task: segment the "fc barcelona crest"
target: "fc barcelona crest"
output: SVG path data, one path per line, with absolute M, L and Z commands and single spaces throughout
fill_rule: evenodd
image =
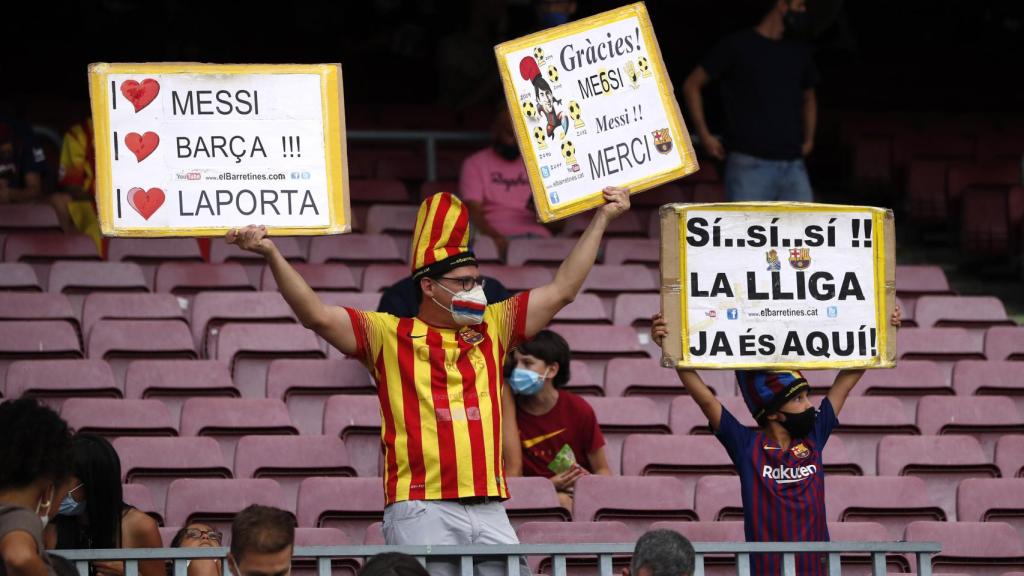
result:
M 474 345 L 482 341 L 484 338 L 483 334 L 469 327 L 464 327 L 459 333 L 459 335 L 467 344 Z
M 668 128 L 662 128 L 664 129 L 655 130 L 651 133 L 654 139 L 655 148 L 662 154 L 668 154 L 672 149 L 673 144 L 671 135 Z
M 793 456 L 799 459 L 803 459 L 807 458 L 810 454 L 809 450 L 804 443 L 801 442 L 795 445 L 791 448 L 791 452 Z
M 811 263 L 810 248 L 797 248 L 790 250 L 789 263 L 794 269 L 801 270 L 808 268 Z

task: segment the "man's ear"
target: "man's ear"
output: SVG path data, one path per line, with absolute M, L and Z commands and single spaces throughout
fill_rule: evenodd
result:
M 431 280 L 426 277 L 422 277 L 419 281 L 420 286 L 422 294 L 426 297 L 433 297 L 433 284 Z

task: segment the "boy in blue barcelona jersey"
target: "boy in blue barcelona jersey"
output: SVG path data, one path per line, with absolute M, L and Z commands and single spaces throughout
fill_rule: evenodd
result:
M 826 519 L 822 452 L 848 395 L 863 374 L 863 370 L 841 370 L 817 411 L 808 399 L 809 384 L 798 371 L 736 370 L 737 381 L 746 404 L 760 428 L 756 431 L 748 429 L 726 410 L 694 370 L 678 369 L 678 374 L 685 387 L 706 416 L 715 435 L 726 449 L 740 476 L 746 540 L 750 542 L 770 542 L 829 541 Z M 796 555 L 796 574 L 811 576 L 828 574 L 826 555 L 807 553 Z M 776 575 L 782 572 L 782 554 L 753 554 L 751 558 L 753 575 Z M 667 333 L 666 321 L 659 313 L 653 317 L 652 338 L 660 347 Z M 892 326 L 900 327 L 901 313 L 898 306 L 890 319 Z

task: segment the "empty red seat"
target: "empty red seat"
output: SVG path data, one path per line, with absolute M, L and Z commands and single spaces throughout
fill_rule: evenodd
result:
M 640 293 L 634 294 L 626 293 L 618 295 L 615 299 L 613 321 L 614 325 L 631 326 L 637 324 L 645 326 L 650 326 L 652 316 L 660 310 L 661 303 L 659 294 L 652 294 Z
M 383 180 L 361 179 L 352 179 L 350 183 L 350 199 L 355 203 L 375 204 L 380 203 L 408 203 L 411 199 L 404 184 L 398 179 Z
M 70 427 L 81 433 L 91 433 L 110 437 L 129 436 L 173 436 L 177 434 L 177 428 L 166 406 L 158 400 L 144 400 L 89 398 L 68 398 L 62 405 L 60 414 Z
M 130 238 L 116 237 L 110 239 L 107 250 L 107 258 L 111 261 L 128 261 L 138 263 L 141 267 L 151 288 L 155 285 L 154 281 L 157 267 L 160 263 L 168 261 L 179 261 L 202 262 L 203 258 L 197 241 L 193 238 Z
M 58 260 L 100 260 L 95 242 L 88 236 L 81 234 L 46 234 L 14 233 L 6 236 L 3 247 L 3 260 L 7 262 L 24 262 L 30 264 L 43 285 L 47 285 L 49 268 L 51 263 Z
M 0 262 L 0 291 L 7 292 L 15 291 L 20 292 L 41 292 L 42 288 L 37 277 L 35 272 L 31 266 L 27 264 L 14 262 Z
M 123 499 L 125 503 L 151 516 L 159 523 L 163 524 L 163 507 L 157 508 L 150 492 L 145 486 L 138 484 L 127 483 L 129 484 L 122 484 Z M 165 539 L 162 541 L 170 543 L 170 539 Z M 160 535 L 164 534 L 162 526 Z
M 201 437 L 123 437 L 114 439 L 113 445 L 121 461 L 122 481 L 144 486 L 150 494 L 158 510 L 165 510 L 168 488 L 171 482 L 179 478 L 232 478 L 230 466 L 224 459 L 218 444 L 214 439 Z
M 221 290 L 226 291 L 250 291 L 255 289 L 245 270 L 240 264 L 232 262 L 217 264 L 213 264 L 186 262 L 167 262 L 158 266 L 155 279 L 155 291 L 184 296 L 189 296 L 201 291 Z
M 118 381 L 123 383 L 127 365 L 131 360 L 148 359 L 193 359 L 197 357 L 192 338 L 185 323 L 175 321 L 149 320 L 102 320 L 95 323 L 90 331 L 87 343 L 88 357 L 106 360 L 110 364 Z
M 252 284 L 259 285 L 262 273 L 266 265 L 265 257 L 250 251 L 244 250 L 235 244 L 229 244 L 221 239 L 213 239 L 210 248 L 210 263 L 234 262 L 243 266 Z M 307 260 L 308 239 L 285 236 L 280 236 L 272 238 L 277 249 L 287 261 L 294 263 L 301 263 Z
M 1024 186 L 1019 185 L 1001 184 L 1002 185 L 971 186 L 964 190 L 959 213 L 960 245 L 962 253 L 970 254 L 972 258 L 980 260 L 992 260 L 1013 255 L 1018 252 L 1018 246 L 1022 236 L 1020 232 L 1021 223 L 1024 219 Z
M 503 503 L 510 521 L 514 528 L 531 521 L 550 521 L 559 522 L 571 520 L 570 512 L 562 507 L 553 484 L 549 479 L 541 477 L 508 477 L 506 480 L 510 498 Z
M 1005 435 L 997 442 L 995 452 L 995 462 L 997 466 L 1001 471 L 1003 477 L 1009 478 L 1014 477 L 1024 477 L 1024 435 Z
M 60 360 L 44 360 L 16 361 L 9 366 L 7 372 L 8 383 L 5 395 L 10 398 L 17 398 L 26 395 L 38 398 L 52 408 L 59 411 L 61 405 L 66 398 L 77 397 L 92 397 L 121 398 L 123 389 L 116 382 L 108 364 L 102 360 L 62 359 Z
M 561 388 L 583 396 L 606 396 L 602 381 L 595 378 L 588 365 L 581 361 L 577 360 L 571 360 L 570 365 L 570 377 L 568 382 Z
M 676 370 L 662 367 L 658 360 L 649 358 L 612 358 L 607 364 L 605 374 L 605 388 L 607 396 L 642 396 L 651 398 L 658 402 L 669 399 L 664 396 L 674 397 L 686 394 L 686 390 L 679 378 Z M 699 372 L 704 382 L 718 396 L 734 396 L 734 377 L 732 371 L 712 371 L 708 370 Z M 669 414 L 667 401 L 662 413 Z
M 184 326 L 186 322 L 185 315 L 177 299 L 169 294 L 123 294 L 93 293 L 86 296 L 82 306 L 82 326 L 83 334 L 87 340 L 93 326 L 100 320 L 179 320 Z
M 507 262 L 511 266 L 520 266 L 531 263 L 554 267 L 559 266 L 567 257 L 576 243 L 576 239 L 568 238 L 547 238 L 545 239 L 513 239 L 509 242 Z
M 252 504 L 268 506 L 290 511 L 281 487 L 272 479 L 232 479 L 182 478 L 172 482 L 168 490 L 166 510 L 166 520 L 169 525 L 184 526 L 192 522 L 202 522 L 226 534 L 230 529 L 231 521 L 236 514 Z
M 670 519 L 695 520 L 693 487 L 675 478 L 663 477 L 638 477 L 587 475 L 576 481 L 573 516 L 576 521 L 600 521 L 615 520 L 623 522 L 638 534 L 647 530 L 653 521 Z
M 826 508 L 829 520 L 838 521 L 865 521 L 876 522 L 884 526 L 888 533 L 885 540 L 900 540 L 908 523 L 918 520 L 947 520 L 944 511 L 929 499 L 925 482 L 919 478 L 912 476 L 827 476 L 825 488 Z
M 1004 434 L 1024 433 L 1024 417 L 1009 398 L 998 396 L 959 396 L 955 397 L 924 397 L 918 402 L 917 423 L 923 435 L 963 434 L 972 436 L 980 442 L 988 458 L 993 458 L 996 441 Z
M 672 401 L 670 412 L 670 426 L 674 434 L 711 434 L 707 417 L 703 413 L 698 405 L 688 396 L 680 396 Z M 746 406 L 742 397 L 734 396 L 719 396 L 719 400 L 725 409 L 729 411 L 742 425 L 752 428 L 758 427 Z
M 587 276 L 582 288 L 584 292 L 608 293 L 643 292 L 657 293 L 658 285 L 652 272 L 646 267 L 632 264 L 624 265 L 595 265 Z
M 885 527 L 875 522 L 848 521 L 838 522 L 831 521 L 827 523 L 831 542 L 884 542 L 892 539 Z M 868 575 L 873 573 L 873 561 L 870 554 L 851 554 L 841 554 L 842 574 L 859 574 Z M 906 556 L 901 554 L 887 554 L 885 564 L 889 574 L 901 574 L 909 572 L 911 566 Z M 897 539 L 902 538 L 902 532 Z
M 1010 326 L 996 326 L 988 329 L 985 336 L 985 356 L 990 360 L 1024 360 L 1024 327 Z
M 579 294 L 572 303 L 563 308 L 556 314 L 554 321 L 562 323 L 597 324 L 611 324 L 611 319 L 600 298 L 593 294 Z
M 219 332 L 226 323 L 238 324 L 251 322 L 266 323 L 295 323 L 296 319 L 293 310 L 278 292 L 201 292 L 193 298 L 191 324 L 192 334 L 198 348 L 208 358 L 217 357 L 217 347 Z
M 848 451 L 844 439 L 838 435 L 831 435 L 822 454 L 824 468 L 827 474 L 839 476 L 863 476 L 866 470 L 874 469 L 876 460 L 876 454 L 871 454 L 863 459 L 858 459 Z
M 317 236 L 311 240 L 309 262 L 317 264 L 336 262 L 351 263 L 364 265 L 374 263 L 404 263 L 405 260 L 396 243 L 390 236 L 377 234 L 346 234 L 342 235 Z
M 606 440 L 605 451 L 609 466 L 614 474 L 620 473 L 622 462 L 622 445 L 628 435 L 637 433 L 670 434 L 668 423 L 653 401 L 647 398 L 617 398 L 585 397 L 586 401 L 593 407 L 597 421 Z
M 279 324 L 245 323 L 243 324 L 228 324 L 222 327 L 218 338 L 216 359 L 229 364 L 234 380 L 245 397 L 256 398 L 266 397 L 266 382 L 268 365 L 273 359 L 284 358 L 325 358 L 319 339 L 313 332 L 297 324 Z
M 1015 322 L 1007 317 L 1004 306 L 998 298 L 990 296 L 923 296 L 918 299 L 914 318 L 921 328 L 937 328 L 960 327 L 968 330 L 980 344 L 984 339 L 984 330 L 993 326 L 1015 326 Z
M 317 292 L 318 296 L 325 305 L 347 307 L 357 310 L 368 311 L 376 310 L 380 301 L 381 293 L 349 292 Z
M 839 426 L 835 428 L 834 434 L 843 438 L 847 450 L 856 461 L 872 464 L 869 468 L 862 471 L 868 476 L 876 473 L 874 463 L 878 443 L 883 437 L 900 434 L 917 436 L 920 432 L 913 416 L 906 413 L 897 399 L 888 397 L 848 397 L 839 416 Z
M 363 272 L 362 291 L 367 292 L 379 292 L 384 290 L 397 282 L 410 276 L 410 270 L 408 265 L 404 264 L 370 264 Z
M 594 358 L 609 359 L 613 357 L 631 356 L 640 357 L 648 356 L 647 352 L 640 346 L 636 333 L 632 328 L 621 326 L 608 326 L 594 325 L 586 326 L 567 324 L 551 325 L 551 329 L 563 336 L 569 344 L 574 357 L 581 359 Z
M 1018 409 L 1024 413 L 1024 382 L 1020 377 L 1020 363 L 1012 361 L 987 361 L 965 360 L 955 363 L 953 374 L 953 386 L 957 396 L 1007 396 L 1016 402 Z
M 920 296 L 932 294 L 939 295 L 950 295 L 955 293 L 950 289 L 945 273 L 941 267 L 933 265 L 897 265 L 896 270 L 896 291 L 901 300 L 906 306 L 905 313 L 912 316 L 915 312 L 916 302 Z
M 367 214 L 366 233 L 371 234 L 385 234 L 389 233 L 412 234 L 416 224 L 417 213 L 419 209 L 419 205 L 377 204 L 371 205 Z
M 998 521 L 1007 523 L 1016 528 L 1022 539 L 1024 539 L 1024 478 L 973 478 L 961 481 L 957 491 L 957 508 L 959 521 L 966 522 Z
M 695 510 L 699 520 L 706 522 L 713 521 L 743 521 L 743 511 L 740 481 L 739 476 L 713 476 L 709 475 L 699 479 L 695 488 L 694 494 Z
M 78 335 L 70 323 L 62 321 L 0 321 L 0 389 L 3 389 L 8 364 L 16 360 L 23 359 L 27 360 L 40 359 L 82 358 Z
M 459 191 L 459 184 L 457 180 L 443 180 L 441 181 L 425 181 L 420 185 L 419 192 L 419 200 L 423 200 L 432 195 L 439 192 L 449 192 L 458 195 Z
M 67 293 L 76 294 L 92 292 L 148 292 L 149 290 L 141 268 L 137 264 L 129 262 L 100 262 L 58 261 L 51 266 L 49 278 L 49 291 L 55 293 Z
M 660 241 L 656 239 L 626 238 L 610 238 L 606 244 L 603 263 L 609 265 L 637 264 L 656 265 L 660 262 Z
M 940 367 L 946 376 L 946 382 L 951 383 L 952 364 L 959 360 L 972 359 L 985 359 L 981 341 L 975 339 L 965 328 L 909 328 L 900 330 L 897 337 L 897 348 L 900 360 L 934 360 Z
M 575 544 L 599 542 L 613 544 L 634 543 L 637 537 L 633 529 L 624 522 L 616 521 L 602 521 L 596 522 L 576 521 L 571 523 L 549 522 L 526 522 L 517 528 L 520 544 Z M 590 574 L 597 573 L 598 562 L 595 557 L 565 557 L 567 574 Z M 527 562 L 533 574 L 553 574 L 551 557 L 543 556 L 527 556 Z M 629 556 L 614 556 L 612 564 L 613 573 L 621 573 L 622 569 L 629 566 Z
M 481 270 L 481 275 L 492 277 L 498 280 L 511 292 L 517 292 L 534 289 L 547 284 L 553 280 L 553 273 L 551 269 L 538 266 L 484 266 Z
M 348 292 L 359 291 L 359 286 L 350 268 L 344 264 L 337 263 L 323 264 L 294 263 L 293 267 L 303 278 L 310 287 L 317 291 L 335 291 Z M 263 270 L 260 285 L 262 291 L 278 291 L 279 289 L 269 266 L 265 266 Z
M 64 321 L 77 329 L 79 325 L 77 317 L 69 299 L 65 295 L 59 294 L 23 292 L 7 292 L 0 295 L 0 321 L 16 321 L 20 320 L 29 321 L 35 320 L 58 321 Z
M 361 541 L 368 527 L 375 522 L 382 522 L 385 503 L 382 478 L 313 477 L 305 479 L 300 485 L 297 512 L 299 526 L 308 527 L 332 527 L 344 531 L 349 539 L 355 542 Z
M 627 476 L 671 476 L 684 482 L 690 491 L 695 490 L 696 482 L 702 476 L 712 474 L 726 475 L 734 473 L 735 468 L 726 450 L 717 439 L 708 436 L 656 435 L 634 434 L 626 437 L 622 450 L 622 475 Z
M 285 359 L 273 360 L 269 365 L 267 375 L 267 397 L 286 401 L 293 422 L 302 434 L 323 434 L 323 419 L 325 403 L 329 396 L 337 394 L 351 394 L 376 395 L 376 386 L 370 375 L 362 364 L 356 359 Z
M 336 395 L 329 397 L 324 407 L 324 415 L 323 434 L 342 438 L 345 443 L 352 467 L 363 477 L 373 477 L 381 474 L 381 420 L 379 399 L 374 396 Z
M 911 523 L 906 529 L 905 540 L 909 542 L 940 542 L 942 551 L 932 557 L 932 568 L 937 572 L 961 570 L 977 576 L 997 576 L 1020 567 L 1024 562 L 1024 544 L 1014 527 L 1002 522 L 948 522 L 923 521 Z
M 628 211 L 609 223 L 605 233 L 606 238 L 641 236 L 645 233 L 646 219 L 646 214 L 642 217 L 640 211 Z M 591 219 L 589 213 L 569 218 L 560 234 L 563 236 L 576 237 L 580 236 L 589 224 Z
M 947 174 L 947 188 L 950 201 L 959 208 L 970 203 L 970 199 L 965 197 L 969 188 L 980 186 L 1011 185 L 1021 183 L 1020 160 L 1016 158 L 1013 160 L 959 163 L 950 163 Z
M 471 239 L 469 249 L 474 252 L 478 263 L 498 265 L 502 263 L 501 253 L 500 255 L 494 240 L 490 237 L 482 234 L 478 234 Z
M 304 478 L 314 476 L 356 476 L 356 472 L 349 464 L 347 452 L 341 439 L 336 436 L 277 436 L 256 435 L 241 437 L 236 448 L 234 466 L 235 476 L 239 478 L 271 478 L 277 480 L 284 491 L 290 509 L 296 509 L 299 485 Z
M 184 404 L 181 415 L 181 436 L 207 436 L 214 437 L 220 445 L 225 457 L 225 462 L 233 462 L 235 447 L 242 436 L 258 434 L 267 435 L 298 434 L 291 421 L 284 403 L 278 400 L 265 399 L 205 398 L 190 398 Z
M 882 370 L 867 370 L 853 392 L 854 395 L 875 396 L 893 396 L 899 398 L 907 415 L 915 415 L 916 405 L 919 398 L 926 395 L 953 395 L 954 393 L 947 376 L 936 362 L 928 360 L 901 360 L 895 368 Z
M 53 207 L 48 204 L 5 204 L 0 212 L 0 233 L 6 234 L 23 232 L 36 233 L 45 232 L 60 233 L 62 230 Z
M 181 407 L 189 397 L 240 397 L 240 392 L 232 381 L 226 364 L 212 360 L 190 360 L 172 359 L 170 360 L 137 360 L 128 364 L 125 376 L 125 397 L 131 399 L 153 398 L 159 399 L 168 407 L 175 422 L 180 422 Z
M 955 498 L 956 485 L 965 477 L 999 477 L 999 470 L 986 456 L 979 442 L 974 437 L 959 435 L 939 436 L 890 436 L 882 438 L 878 447 L 879 475 L 891 476 L 902 475 L 912 475 L 920 477 L 925 481 L 931 501 L 942 508 L 949 519 L 956 519 Z

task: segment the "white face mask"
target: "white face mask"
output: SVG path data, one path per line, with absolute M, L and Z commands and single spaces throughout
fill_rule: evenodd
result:
M 439 282 L 434 283 L 452 295 L 452 304 L 450 308 L 443 305 L 431 296 L 433 301 L 439 306 L 450 311 L 456 324 L 460 326 L 470 326 L 482 323 L 487 303 L 487 299 L 483 287 L 476 284 L 472 289 L 467 291 L 453 292 Z
M 45 500 L 40 500 L 37 504 L 36 513 L 45 529 L 49 521 L 49 514 L 53 501 L 55 487 L 52 483 L 49 488 L 48 494 Z

